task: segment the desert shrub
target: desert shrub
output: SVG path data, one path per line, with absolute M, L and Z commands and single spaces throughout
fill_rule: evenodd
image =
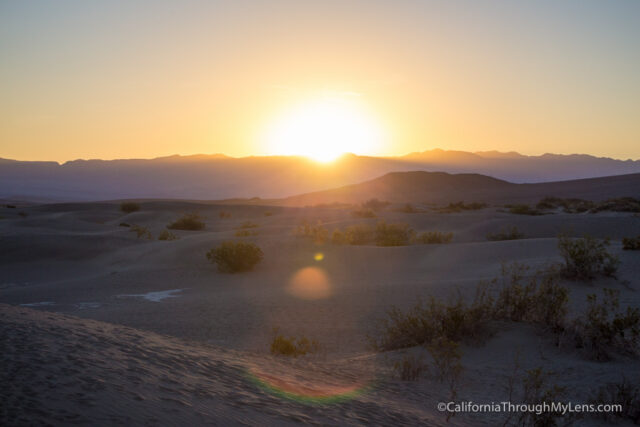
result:
M 376 198 L 372 198 L 361 204 L 362 209 L 370 209 L 375 211 L 384 209 L 385 208 L 391 204 L 390 202 L 386 201 L 381 201 Z
M 122 222 L 118 225 L 121 227 L 130 227 L 130 224 L 123 222 Z
M 185 230 L 194 231 L 201 230 L 205 228 L 205 224 L 200 216 L 196 213 L 188 213 L 183 215 L 183 216 L 167 226 L 168 229 Z
M 555 402 L 559 402 L 564 396 L 566 391 L 565 387 L 549 384 L 549 378 L 552 373 L 544 370 L 539 367 L 527 371 L 526 375 L 522 382 L 522 403 L 534 407 L 545 404 L 550 405 Z M 563 417 L 562 412 L 548 411 L 522 411 L 519 415 L 517 425 L 524 426 L 557 426 L 559 419 Z
M 164 229 L 166 230 L 162 230 L 158 236 L 158 240 L 166 241 L 177 240 L 178 238 L 177 236 L 168 230 Z
M 245 221 L 245 222 L 241 224 L 238 228 L 241 229 L 248 229 L 255 228 L 259 227 L 259 225 L 250 221 Z
M 224 211 L 220 211 L 219 214 L 219 218 L 222 219 L 227 219 L 232 217 L 232 214 L 230 212 Z
M 554 269 L 541 270 L 529 276 L 529 267 L 523 264 L 514 263 L 509 265 L 503 265 L 501 275 L 501 286 L 495 301 L 493 317 L 499 319 L 505 319 L 513 321 L 535 323 L 549 327 L 555 331 L 559 331 L 563 327 L 568 309 L 568 290 L 558 285 L 558 273 Z
M 235 237 L 244 237 L 255 236 L 259 234 L 258 231 L 254 230 L 246 229 L 240 229 L 235 231 Z
M 134 224 L 134 225 L 131 226 L 129 231 L 134 232 L 137 234 L 137 238 L 145 238 L 150 240 L 154 238 L 153 237 L 148 228 Z
M 325 243 L 328 239 L 329 233 L 328 229 L 322 226 L 320 222 L 315 225 L 310 224 L 310 223 L 306 221 L 297 227 L 294 231 L 294 235 L 298 237 L 310 239 L 317 244 L 321 244 Z
M 516 226 L 513 226 L 509 228 L 504 228 L 499 231 L 495 233 L 488 233 L 486 237 L 488 241 L 497 241 L 514 240 L 526 238 L 525 237 L 524 233 L 520 232 Z
M 288 338 L 280 334 L 277 331 L 271 343 L 270 348 L 271 354 L 295 357 L 302 356 L 311 353 L 317 352 L 319 349 L 319 343 L 315 340 L 310 340 L 304 336 L 299 338 L 291 337 Z
M 367 224 L 357 224 L 346 227 L 344 231 L 344 240 L 347 244 L 354 245 L 363 245 L 368 244 L 372 242 L 374 238 L 374 228 Z
M 612 289 L 603 289 L 603 297 L 601 303 L 595 294 L 587 295 L 587 308 L 586 313 L 575 321 L 570 331 L 573 335 L 577 347 L 585 349 L 589 355 L 596 360 L 603 361 L 609 360 L 613 352 L 628 354 L 637 354 L 638 342 L 640 335 L 640 310 L 636 307 L 627 307 L 627 311 L 621 311 L 619 307 L 619 292 Z
M 619 264 L 618 258 L 608 252 L 609 239 L 599 240 L 590 236 L 586 236 L 582 238 L 573 239 L 565 235 L 559 235 L 558 247 L 564 260 L 564 265 L 562 271 L 565 276 L 569 278 L 581 280 L 589 280 L 593 278 L 598 274 L 603 274 L 606 276 L 614 276 Z
M 134 202 L 122 202 L 120 205 L 120 210 L 125 213 L 130 213 L 135 212 L 140 210 L 140 206 L 138 203 Z
M 379 320 L 378 330 L 375 336 L 370 336 L 369 341 L 373 348 L 382 351 L 393 350 L 427 344 L 440 337 L 455 341 L 465 340 L 478 341 L 484 339 L 487 334 L 487 322 L 491 319 L 492 309 L 492 300 L 484 286 L 479 286 L 476 292 L 476 296 L 471 304 L 466 304 L 459 294 L 457 301 L 446 304 L 430 296 L 427 302 L 420 300 L 414 306 L 405 312 L 393 306 L 387 313 L 387 318 Z
M 263 252 L 258 246 L 252 243 L 225 241 L 219 246 L 210 250 L 206 255 L 207 259 L 211 262 L 216 264 L 220 272 L 231 273 L 243 272 L 252 270 L 263 258 Z
M 640 212 L 640 200 L 630 197 L 623 197 L 610 199 L 599 203 L 591 209 L 591 212 L 609 211 L 618 212 Z
M 21 212 L 18 212 L 18 215 L 23 218 L 25 218 L 29 215 L 25 212 L 23 211 L 19 211 Z
M 375 242 L 377 246 L 402 246 L 410 244 L 411 240 L 415 233 L 406 223 L 388 224 L 383 221 L 379 221 L 376 226 L 375 231 Z
M 612 423 L 621 418 L 626 419 L 637 425 L 640 424 L 640 385 L 632 383 L 623 376 L 621 382 L 617 383 L 611 383 L 601 386 L 593 396 L 589 399 L 588 403 L 597 405 L 600 404 L 617 404 L 621 406 L 622 411 L 599 412 L 594 414 L 598 418 L 603 419 Z
M 413 239 L 415 243 L 422 244 L 435 244 L 450 243 L 453 237 L 453 233 L 447 232 L 432 231 L 430 232 L 423 232 L 416 235 Z
M 543 215 L 543 212 L 530 206 L 526 204 L 514 204 L 505 206 L 509 209 L 509 213 L 513 214 L 524 215 L 530 215 L 534 216 L 539 215 Z
M 376 214 L 372 209 L 368 208 L 360 208 L 362 209 L 357 209 L 351 212 L 351 215 L 356 218 L 375 218 Z
M 623 238 L 622 241 L 623 246 L 623 250 L 640 250 L 640 236 L 638 236 L 634 238 L 633 237 L 629 238 Z
M 416 381 L 428 371 L 428 365 L 423 362 L 422 358 L 409 354 L 405 354 L 401 360 L 394 363 L 394 372 L 402 381 Z
M 447 206 L 434 208 L 437 211 L 443 213 L 458 213 L 463 211 L 474 210 L 478 210 L 486 208 L 488 205 L 485 203 L 478 202 L 474 202 L 466 204 L 461 201 L 456 203 L 450 202 Z
M 5 207 L 9 209 L 16 209 L 16 205 L 8 204 L 6 204 Z
M 461 362 L 461 354 L 458 342 L 450 340 L 445 337 L 439 337 L 427 345 L 427 349 L 433 358 L 433 362 L 434 372 L 436 379 L 447 384 L 449 393 L 448 400 L 453 401 L 457 400 L 459 382 L 463 369 Z M 447 422 L 455 413 L 450 411 L 447 415 Z
M 273 212 L 269 211 L 265 211 L 267 212 L 264 212 L 264 216 L 268 217 L 273 215 Z
M 590 210 L 596 205 L 591 201 L 575 198 L 567 198 L 549 197 L 545 197 L 538 202 L 536 206 L 537 210 L 545 210 L 561 208 L 567 213 L 582 213 Z
M 331 243 L 334 244 L 342 244 L 346 243 L 345 235 L 341 230 L 337 229 L 336 229 L 332 232 L 331 237 Z
M 409 213 L 416 213 L 420 212 L 412 205 L 413 204 L 407 203 L 397 210 L 399 212 L 411 214 Z

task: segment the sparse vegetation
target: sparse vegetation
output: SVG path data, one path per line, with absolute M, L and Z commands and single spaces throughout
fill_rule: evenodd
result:
M 130 231 L 135 233 L 137 234 L 137 238 L 145 238 L 149 240 L 150 240 L 154 239 L 151 233 L 147 227 L 139 226 L 141 225 L 135 225 L 135 224 L 130 227 Z
M 265 211 L 264 214 L 265 217 L 268 217 L 273 215 L 273 212 L 269 211 Z
M 183 216 L 167 226 L 168 229 L 184 230 L 191 231 L 196 231 L 201 230 L 205 228 L 205 224 L 200 216 L 196 213 L 188 213 L 183 215 Z
M 122 222 L 118 225 L 121 227 L 130 227 L 130 224 L 123 222 Z
M 248 229 L 255 228 L 259 227 L 259 225 L 250 221 L 247 221 L 243 223 L 237 228 L 242 229 Z
M 626 311 L 621 311 L 619 307 L 619 291 L 611 289 L 603 289 L 603 295 L 600 303 L 595 293 L 587 296 L 587 309 L 585 315 L 577 319 L 569 330 L 573 337 L 577 347 L 585 349 L 590 357 L 596 360 L 603 361 L 610 360 L 612 352 L 627 354 L 636 354 L 640 335 L 640 310 L 636 307 L 627 307 Z
M 528 372 L 523 380 L 522 403 L 531 406 L 547 404 L 561 401 L 566 391 L 565 387 L 549 384 L 549 378 L 553 373 L 545 371 L 540 367 L 526 371 Z M 565 416 L 561 412 L 549 411 L 522 411 L 519 415 L 517 425 L 522 426 L 558 426 L 557 420 Z
M 361 204 L 362 209 L 370 209 L 376 211 L 381 210 L 385 208 L 391 204 L 390 202 L 386 201 L 381 201 L 376 198 L 372 198 Z
M 640 213 L 640 200 L 630 197 L 622 197 L 618 198 L 609 199 L 605 201 L 599 203 L 594 207 L 592 208 L 592 212 L 608 211 L 619 212 L 631 212 Z
M 219 218 L 222 219 L 227 219 L 232 217 L 232 214 L 230 212 L 224 211 L 220 211 L 219 214 Z
M 504 205 L 509 209 L 509 213 L 513 214 L 522 215 L 528 215 L 535 216 L 544 214 L 545 213 L 526 204 L 513 204 L 511 205 Z
M 18 215 L 23 218 L 25 218 L 29 215 L 25 212 L 23 211 L 19 211 L 21 212 L 18 212 Z
M 421 212 L 419 210 L 415 208 L 412 204 L 408 203 L 407 203 L 397 210 L 399 211 L 398 212 L 406 213 L 408 214 Z
M 372 242 L 374 237 L 374 229 L 371 225 L 367 224 L 357 224 L 346 227 L 344 231 L 344 239 L 345 243 L 352 245 L 364 245 L 368 244 Z
M 499 231 L 495 233 L 488 233 L 486 237 L 488 241 L 501 241 L 522 239 L 525 238 L 524 233 L 520 232 L 516 226 L 513 226 L 509 228 L 504 228 Z
M 573 239 L 565 235 L 559 235 L 558 247 L 564 260 L 564 265 L 561 272 L 568 278 L 580 280 L 591 280 L 598 274 L 602 274 L 606 276 L 614 276 L 617 270 L 619 263 L 618 258 L 608 252 L 609 240 L 607 239 L 601 240 L 588 236 L 581 238 Z
M 416 381 L 424 375 L 428 370 L 428 365 L 424 363 L 423 358 L 409 354 L 405 354 L 402 359 L 394 364 L 394 372 L 402 381 Z
M 257 230 L 244 229 L 240 229 L 235 232 L 235 237 L 246 237 L 255 236 L 259 234 Z
M 377 216 L 376 214 L 372 209 L 368 208 L 360 208 L 362 209 L 357 209 L 351 212 L 351 216 L 358 218 L 374 218 Z
M 377 246 L 400 246 L 409 245 L 415 233 L 406 223 L 388 224 L 383 221 L 379 221 L 376 226 L 375 231 L 375 242 Z
M 456 203 L 450 202 L 447 206 L 432 208 L 436 211 L 442 213 L 457 213 L 465 211 L 476 210 L 480 210 L 488 207 L 488 204 L 479 202 L 474 202 L 466 204 L 462 201 Z
M 120 210 L 125 213 L 130 213 L 135 212 L 140 210 L 140 206 L 138 203 L 134 202 L 122 202 L 120 205 Z
M 291 337 L 286 337 L 280 334 L 277 328 L 274 331 L 274 336 L 270 346 L 270 352 L 274 355 L 280 355 L 294 357 L 302 356 L 311 353 L 316 353 L 319 349 L 319 343 L 315 340 L 310 340 L 304 336 L 299 338 Z
M 16 209 L 16 205 L 8 204 L 6 204 L 5 207 L 9 209 Z
M 540 210 L 546 210 L 562 208 L 565 213 L 582 213 L 586 212 L 595 213 L 603 211 L 622 212 L 640 212 L 640 200 L 630 197 L 625 197 L 609 199 L 601 202 L 597 202 L 576 198 L 545 197 L 538 202 L 536 208 Z
M 211 262 L 216 264 L 220 272 L 229 273 L 234 273 L 250 271 L 263 259 L 263 252 L 258 246 L 252 243 L 225 241 L 219 246 L 210 250 L 206 255 L 207 259 Z
M 623 246 L 623 250 L 640 250 L 640 236 L 636 236 L 638 237 L 623 238 L 622 241 Z
M 305 238 L 310 239 L 317 244 L 321 244 L 325 243 L 328 239 L 329 235 L 329 231 L 319 222 L 315 225 L 310 224 L 310 223 L 306 221 L 295 229 L 294 234 L 297 237 Z
M 413 239 L 414 243 L 421 244 L 441 244 L 450 243 L 453 237 L 453 233 L 449 232 L 429 231 L 431 232 L 423 232 L 416 235 Z
M 158 240 L 166 241 L 177 240 L 178 238 L 177 236 L 168 230 L 164 229 L 165 230 L 162 230 L 158 236 Z
M 626 419 L 637 425 L 640 424 L 640 386 L 636 383 L 632 383 L 623 376 L 621 382 L 617 383 L 611 383 L 601 386 L 595 394 L 591 398 L 588 403 L 595 404 L 616 404 L 621 405 L 622 411 L 599 412 L 593 415 L 610 422 L 615 422 L 617 418 Z

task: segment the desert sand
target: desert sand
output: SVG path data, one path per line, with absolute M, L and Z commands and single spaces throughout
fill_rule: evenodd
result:
M 494 205 L 478 211 L 444 214 L 431 211 L 409 214 L 387 209 L 378 216 L 388 222 L 405 222 L 418 231 L 438 230 L 454 233 L 453 243 L 396 247 L 321 245 L 294 236 L 293 231 L 302 221 L 321 221 L 327 229 L 365 222 L 373 224 L 378 220 L 353 218 L 348 209 L 216 205 L 168 201 L 141 203 L 141 211 L 124 214 L 116 202 L 19 206 L 15 209 L 2 208 L 0 224 L 0 322 L 2 346 L 0 424 L 175 425 L 198 424 L 229 425 L 282 425 L 303 423 L 329 425 L 447 425 L 446 417 L 435 406 L 448 398 L 446 387 L 429 376 L 417 382 L 402 381 L 394 376 L 393 363 L 408 352 L 421 353 L 421 348 L 382 353 L 371 350 L 366 337 L 376 331 L 375 324 L 393 304 L 404 309 L 429 294 L 445 299 L 458 292 L 469 296 L 480 281 L 495 278 L 504 262 L 521 262 L 536 267 L 559 261 L 556 236 L 561 232 L 612 238 L 610 250 L 622 260 L 617 279 L 600 277 L 588 283 L 563 280 L 570 293 L 570 317 L 584 309 L 586 295 L 605 287 L 619 289 L 621 306 L 640 306 L 640 259 L 637 252 L 621 250 L 620 238 L 640 234 L 640 217 L 630 213 L 567 214 L 559 211 L 543 216 L 513 215 Z M 640 377 L 640 363 L 634 358 L 620 355 L 607 362 L 595 362 L 570 349 L 557 347 L 551 334 L 521 323 L 498 322 L 491 337 L 483 345 L 462 345 L 463 374 L 458 399 L 485 402 L 506 400 L 509 373 L 518 352 L 522 369 L 542 367 L 553 372 L 552 382 L 567 387 L 567 399 L 582 404 L 603 384 L 620 381 L 622 374 L 636 382 Z M 226 240 L 254 241 L 266 254 L 254 271 L 237 274 L 222 274 L 205 258 L 206 251 Z M 173 231 L 180 239 L 172 241 L 140 239 L 120 222 L 148 227 L 153 236 L 186 211 L 198 211 L 207 225 L 203 231 Z M 285 335 L 307 336 L 320 342 L 320 353 L 294 358 L 272 356 L 268 351 L 275 327 Z M 506 415 L 457 413 L 448 425 L 502 425 Z M 513 241 L 487 241 L 486 235 L 507 226 L 517 226 L 527 238 Z M 258 224 L 256 236 L 238 238 L 233 235 L 245 220 Z M 603 425 L 604 420 L 587 416 L 579 420 L 579 425 Z M 231 218 L 220 218 L 220 211 L 231 212 Z

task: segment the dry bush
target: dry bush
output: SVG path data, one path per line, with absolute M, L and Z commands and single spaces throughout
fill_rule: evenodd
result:
M 408 203 L 407 203 L 400 208 L 396 210 L 399 212 L 406 213 L 408 213 L 409 214 L 421 212 L 419 210 L 415 208 L 412 204 Z
M 311 353 L 316 353 L 319 349 L 319 343 L 315 340 L 310 340 L 304 336 L 299 338 L 291 337 L 286 337 L 278 333 L 278 329 L 274 329 L 275 333 L 270 346 L 270 352 L 274 355 L 281 355 L 293 357 L 302 356 Z
M 509 209 L 509 213 L 521 215 L 530 215 L 535 216 L 544 214 L 544 212 L 525 204 L 514 204 L 510 205 L 504 205 Z
M 406 223 L 388 224 L 383 221 L 379 221 L 376 226 L 375 231 L 375 242 L 377 246 L 402 246 L 410 244 L 415 233 Z
M 235 232 L 235 237 L 244 237 L 255 236 L 259 234 L 258 231 L 254 230 L 242 229 L 240 229 Z
M 638 237 L 624 238 L 622 239 L 623 249 L 624 250 L 640 250 L 640 236 L 636 236 Z
M 372 243 L 374 236 L 374 229 L 371 225 L 365 224 L 357 224 L 346 227 L 344 231 L 344 239 L 345 243 L 352 245 L 364 245 Z
M 476 210 L 480 210 L 488 207 L 488 204 L 479 202 L 474 202 L 467 204 L 461 201 L 456 203 L 450 202 L 447 206 L 441 207 L 437 207 L 433 210 L 443 213 L 458 213 L 464 211 Z
M 522 403 L 528 405 L 542 405 L 546 403 L 550 405 L 555 402 L 560 402 L 566 393 L 566 388 L 549 383 L 549 377 L 553 374 L 550 372 L 546 372 L 540 367 L 528 370 L 522 384 Z M 524 411 L 519 414 L 517 425 L 534 427 L 543 426 L 557 426 L 560 418 L 564 417 L 563 413 L 550 411 Z
M 636 307 L 627 307 L 626 311 L 621 311 L 619 307 L 619 291 L 611 289 L 603 289 L 603 297 L 600 303 L 595 293 L 587 296 L 587 309 L 584 315 L 575 320 L 567 332 L 574 340 L 576 347 L 585 349 L 588 356 L 599 361 L 606 361 L 611 359 L 612 353 L 619 353 L 633 355 L 637 354 L 640 335 L 640 309 Z
M 376 214 L 372 209 L 368 208 L 360 208 L 362 209 L 357 209 L 351 212 L 351 215 L 356 218 L 376 218 Z
M 263 258 L 263 252 L 258 246 L 252 243 L 225 241 L 219 246 L 210 250 L 206 255 L 207 259 L 211 262 L 216 264 L 220 272 L 229 273 L 245 272 L 253 269 Z
M 132 224 L 129 231 L 134 232 L 137 234 L 137 238 L 145 238 L 150 240 L 154 238 L 153 237 L 148 228 L 138 225 L 133 225 Z
M 329 233 L 328 229 L 322 226 L 320 222 L 315 225 L 310 224 L 310 223 L 306 221 L 297 227 L 294 231 L 294 235 L 297 237 L 311 239 L 315 244 L 321 244 L 325 243 L 328 239 Z
M 390 202 L 386 201 L 381 201 L 376 198 L 372 198 L 361 204 L 362 209 L 370 209 L 376 211 L 381 210 L 385 208 L 391 204 Z
M 121 227 L 130 227 L 130 224 L 123 222 L 122 222 L 118 225 Z
M 632 383 L 623 376 L 621 382 L 617 383 L 611 383 L 601 386 L 595 394 L 590 398 L 588 403 L 597 405 L 602 404 L 617 404 L 621 405 L 623 411 L 601 412 L 592 415 L 612 423 L 621 418 L 626 419 L 637 425 L 640 424 L 640 386 L 636 383 Z
M 265 213 L 264 211 L 264 216 L 269 217 L 273 215 L 274 214 L 270 211 L 266 211 Z
M 205 224 L 200 216 L 196 213 L 188 213 L 183 215 L 183 216 L 167 226 L 168 229 L 184 230 L 193 231 L 201 230 L 205 228 Z
M 336 229 L 332 232 L 331 237 L 331 243 L 334 244 L 342 244 L 346 243 L 345 233 L 338 229 Z
M 428 365 L 424 363 L 422 358 L 409 354 L 405 354 L 402 359 L 394 364 L 394 372 L 402 381 L 416 381 L 422 377 L 428 370 Z
M 609 244 L 609 239 L 599 240 L 587 235 L 583 238 L 573 239 L 565 235 L 559 235 L 558 246 L 560 253 L 564 260 L 564 264 L 562 272 L 567 278 L 582 280 L 589 280 L 594 278 L 598 274 L 602 274 L 606 276 L 614 276 L 619 264 L 618 258 L 614 256 L 607 251 Z
M 449 393 L 448 401 L 456 401 L 458 396 L 458 389 L 461 375 L 463 371 L 463 367 L 461 363 L 461 355 L 459 343 L 455 342 L 444 337 L 439 337 L 427 345 L 427 348 L 433 358 L 433 362 L 434 372 L 436 379 L 447 384 Z M 447 421 L 456 413 L 454 412 L 447 412 Z
M 173 240 L 177 240 L 178 238 L 176 235 L 166 229 L 161 231 L 158 237 L 158 240 L 169 241 Z
M 227 219 L 232 217 L 232 214 L 230 212 L 224 211 L 220 211 L 219 214 L 219 218 L 222 219 Z
M 504 228 L 499 231 L 495 233 L 488 233 L 486 237 L 488 241 L 501 241 L 522 239 L 525 238 L 524 233 L 520 232 L 516 226 L 513 226 L 509 228 Z
M 592 212 L 608 211 L 619 212 L 640 212 L 640 200 L 630 197 L 623 197 L 617 198 L 609 199 L 603 202 L 598 203 L 591 211 Z
M 441 244 L 450 243 L 453 237 L 453 233 L 449 232 L 429 231 L 431 232 L 423 232 L 416 235 L 413 239 L 414 243 L 421 244 Z
M 138 203 L 134 202 L 122 202 L 120 205 L 120 210 L 125 213 L 130 213 L 135 212 L 140 210 L 140 206 Z
M 245 222 L 241 224 L 238 228 L 241 229 L 248 229 L 255 228 L 259 227 L 259 225 L 250 221 L 245 221 Z

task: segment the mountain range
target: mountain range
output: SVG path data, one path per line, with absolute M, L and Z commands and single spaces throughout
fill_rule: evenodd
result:
M 467 152 L 435 149 L 398 157 L 374 157 L 345 154 L 334 162 L 325 164 L 298 156 L 271 156 L 234 158 L 219 154 L 213 155 L 172 156 L 148 159 L 96 160 L 73 160 L 65 163 L 0 159 L 0 198 L 6 200 L 45 201 L 84 201 L 135 198 L 167 198 L 197 200 L 216 200 L 228 198 L 283 198 L 365 182 L 392 172 L 422 171 L 461 174 L 471 173 L 484 175 L 511 183 L 538 183 L 640 173 L 640 161 L 604 158 L 587 155 L 568 155 L 546 154 L 539 156 L 527 156 L 512 152 Z

